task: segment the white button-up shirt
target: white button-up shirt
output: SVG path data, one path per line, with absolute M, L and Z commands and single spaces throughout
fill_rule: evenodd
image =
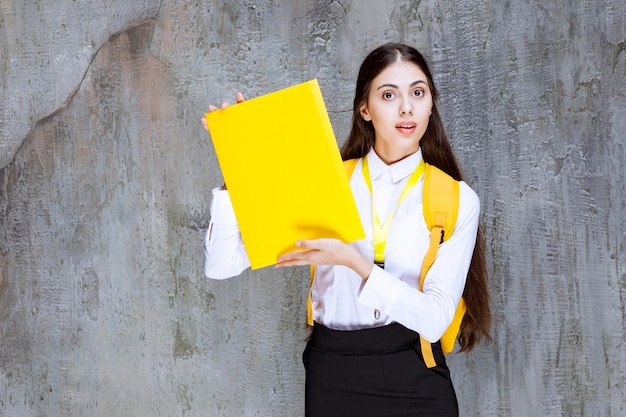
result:
M 473 252 L 478 224 L 480 203 L 476 194 L 466 183 L 461 182 L 459 211 L 453 235 L 440 246 L 435 262 L 427 274 L 422 292 L 418 290 L 422 262 L 428 247 L 430 234 L 423 217 L 422 200 L 423 176 L 397 207 L 398 199 L 411 174 L 417 167 L 422 158 L 421 150 L 388 167 L 372 149 L 367 155 L 375 204 L 382 223 L 395 210 L 385 248 L 385 270 L 375 266 L 367 281 L 345 266 L 317 265 L 312 295 L 314 321 L 327 327 L 338 330 L 352 330 L 375 327 L 397 322 L 417 332 L 431 342 L 438 341 L 451 322 L 464 288 L 467 273 Z M 237 275 L 250 266 L 227 191 L 214 189 L 211 210 L 211 219 L 205 242 L 205 273 L 208 277 L 222 279 Z M 362 175 L 361 160 L 350 178 L 350 184 L 366 235 L 365 239 L 350 244 L 368 259 L 373 260 L 373 235 L 372 196 Z

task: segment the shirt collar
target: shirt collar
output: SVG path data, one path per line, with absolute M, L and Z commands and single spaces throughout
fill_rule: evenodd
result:
M 415 153 L 391 165 L 386 165 L 376 153 L 372 147 L 367 155 L 370 174 L 372 180 L 376 180 L 381 174 L 387 170 L 391 172 L 392 181 L 396 183 L 411 175 L 418 166 L 422 158 L 421 146 Z

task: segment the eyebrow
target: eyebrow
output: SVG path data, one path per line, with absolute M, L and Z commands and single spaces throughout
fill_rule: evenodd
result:
M 384 84 L 380 86 L 376 89 L 378 90 L 384 87 L 389 87 L 397 89 L 399 88 L 397 85 L 393 84 Z M 422 83 L 426 85 L 428 85 L 425 81 L 419 80 L 412 82 L 409 87 L 413 87 L 418 84 Z

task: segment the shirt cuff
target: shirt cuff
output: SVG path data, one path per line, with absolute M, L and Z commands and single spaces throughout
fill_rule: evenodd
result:
M 389 315 L 399 296 L 406 288 L 404 283 L 392 277 L 380 267 L 375 265 L 372 270 L 371 274 L 365 282 L 358 297 L 359 303 L 380 311 L 381 313 Z
M 228 190 L 222 190 L 220 186 L 212 190 L 211 218 L 214 224 L 223 224 L 227 225 L 229 224 L 236 225 L 237 221 L 232 204 Z

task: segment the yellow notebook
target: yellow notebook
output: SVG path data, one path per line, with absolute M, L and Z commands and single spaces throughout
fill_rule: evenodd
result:
M 317 80 L 307 82 L 208 113 L 206 117 L 210 133 L 235 212 L 252 269 L 273 265 L 281 254 L 297 249 L 296 240 L 330 237 L 350 242 L 364 238 L 364 233 Z

